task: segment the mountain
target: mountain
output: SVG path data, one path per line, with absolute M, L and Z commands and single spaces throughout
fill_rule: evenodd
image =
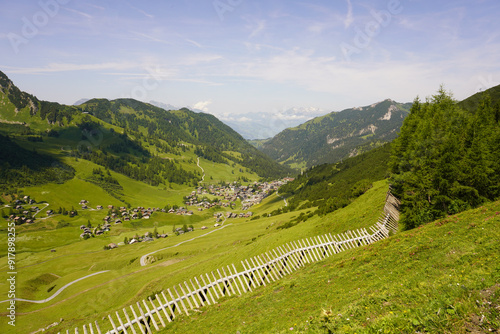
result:
M 477 93 L 459 102 L 458 106 L 469 111 L 473 111 L 477 109 L 482 98 L 487 94 L 490 96 L 492 105 L 498 108 L 500 104 L 500 85 L 491 88 L 485 91 Z
M 396 137 L 411 104 L 407 103 L 403 104 L 388 99 L 368 106 L 348 109 L 338 112 L 332 112 L 326 115 L 318 117 L 296 127 L 284 130 L 271 139 L 260 146 L 260 150 L 282 164 L 295 168 L 303 168 L 325 163 L 333 163 L 354 156 L 390 141 Z
M 13 84 L 5 74 L 0 71 L 0 132 L 5 135 L 9 135 L 13 141 L 12 145 L 21 144 L 24 149 L 40 150 L 57 160 L 64 160 L 68 157 L 87 160 L 97 165 L 124 175 L 129 178 L 154 186 L 177 184 L 194 185 L 203 178 L 195 160 L 197 156 L 212 162 L 214 169 L 225 169 L 245 181 L 251 175 L 263 178 L 275 178 L 287 175 L 292 171 L 288 168 L 280 165 L 252 146 L 236 132 L 212 115 L 203 113 L 196 113 L 187 109 L 167 111 L 161 108 L 132 99 L 119 99 L 111 101 L 106 99 L 91 99 L 77 106 L 68 106 L 57 103 L 39 100 L 33 95 L 23 92 Z M 12 165 L 8 166 L 4 164 L 1 169 L 5 173 L 12 173 L 17 167 Z M 38 157 L 40 161 L 50 161 L 45 157 Z M 28 167 L 33 164 L 17 162 Z M 26 158 L 25 154 L 19 156 Z

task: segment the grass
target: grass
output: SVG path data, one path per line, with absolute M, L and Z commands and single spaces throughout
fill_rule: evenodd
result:
M 190 317 L 182 317 L 167 326 L 163 333 L 179 332 L 188 333 L 226 333 L 230 332 L 253 333 L 405 333 L 413 332 L 452 333 L 499 331 L 500 326 L 500 249 L 499 244 L 500 202 L 495 202 L 480 208 L 434 222 L 415 230 L 404 232 L 390 238 L 367 247 L 351 250 L 308 266 L 277 282 L 243 296 L 225 298 L 215 306 L 202 308 L 200 313 L 195 313 Z
M 202 225 L 213 226 L 214 220 L 208 210 L 189 217 L 164 214 L 156 214 L 144 225 L 123 224 L 119 230 L 113 225 L 111 233 L 84 241 L 79 239 L 78 222 L 72 222 L 71 226 L 56 230 L 19 231 L 19 247 L 23 250 L 17 257 L 18 274 L 17 293 L 19 298 L 43 299 L 50 296 L 66 283 L 94 272 L 105 270 L 111 271 L 86 279 L 71 286 L 48 304 L 18 303 L 18 330 L 29 332 L 45 327 L 62 317 L 66 328 L 87 322 L 91 319 L 100 320 L 102 316 L 147 297 L 152 291 L 163 290 L 190 278 L 233 263 L 240 267 L 240 261 L 259 254 L 289 241 L 317 235 L 319 230 L 334 230 L 343 226 L 342 219 L 356 217 L 360 220 L 367 213 L 338 212 L 338 216 L 330 215 L 325 219 L 312 219 L 285 230 L 277 230 L 276 227 L 289 221 L 301 212 L 294 212 L 253 220 L 240 218 L 227 220 L 224 229 L 173 248 L 166 249 L 154 254 L 156 262 L 143 268 L 138 262 L 141 255 L 171 246 L 205 233 L 199 229 Z M 195 232 L 176 237 L 170 237 L 152 242 L 123 246 L 106 252 L 101 247 L 111 242 L 120 243 L 124 238 L 151 231 L 156 224 L 158 231 L 170 232 L 174 223 L 180 225 L 184 222 L 195 225 Z M 379 187 L 368 192 L 365 197 L 379 203 L 374 206 L 372 215 L 376 217 L 383 207 L 384 194 L 387 189 L 385 182 L 381 182 Z M 285 204 L 282 200 L 273 195 L 251 210 L 257 213 L 269 212 Z M 56 275 L 57 279 L 48 283 L 41 282 L 34 290 L 32 282 L 48 275 Z M 64 235 L 71 240 L 70 233 L 78 239 L 64 244 Z M 2 296 L 6 294 L 7 284 L 1 283 Z M 83 211 L 82 216 L 97 212 Z M 5 264 L 0 269 L 6 273 Z M 366 221 L 366 227 L 374 221 Z

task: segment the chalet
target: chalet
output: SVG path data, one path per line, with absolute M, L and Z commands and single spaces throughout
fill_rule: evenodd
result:
M 142 216 L 142 219 L 150 219 L 150 215 L 148 214 L 146 214 Z
M 46 214 L 49 216 L 53 214 L 53 210 L 48 210 L 47 209 Z
M 130 240 L 129 243 L 130 244 L 138 243 L 139 241 L 136 239 L 134 238 Z
M 221 224 L 218 223 L 214 224 L 214 227 L 219 227 L 220 225 Z
M 88 201 L 86 200 L 82 200 L 78 203 L 81 205 L 84 205 L 88 203 Z
M 105 233 L 101 230 L 97 230 L 95 233 L 95 235 L 101 235 Z
M 115 243 L 111 243 L 107 246 L 108 248 L 109 249 L 113 249 L 118 247 Z
M 97 205 L 96 209 L 98 210 L 102 210 L 103 208 L 103 206 L 101 205 Z
M 201 230 L 205 230 L 209 228 L 205 226 L 203 226 L 202 225 Z
M 119 219 L 118 218 L 115 222 L 115 224 L 120 224 L 123 222 Z
M 107 208 L 110 209 L 114 209 L 114 206 L 112 205 L 108 205 Z

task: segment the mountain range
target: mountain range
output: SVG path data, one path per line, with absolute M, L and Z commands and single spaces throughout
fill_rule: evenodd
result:
M 286 129 L 269 140 L 256 143 L 260 150 L 275 160 L 292 168 L 305 168 L 324 163 L 333 163 L 349 157 L 355 156 L 392 140 L 396 137 L 404 119 L 408 114 L 412 103 L 400 103 L 388 99 L 368 106 L 348 109 L 338 112 L 332 112 L 326 115 L 315 118 L 295 127 Z
M 91 161 L 96 164 L 150 185 L 195 184 L 203 178 L 194 160 L 197 157 L 203 158 L 215 165 L 233 167 L 233 174 L 246 178 L 250 175 L 266 178 L 275 178 L 288 175 L 292 172 L 288 167 L 280 165 L 252 146 L 239 134 L 210 114 L 194 112 L 186 108 L 168 111 L 150 104 L 131 99 L 90 99 L 76 106 L 63 105 L 55 102 L 41 101 L 35 96 L 20 90 L 4 73 L 0 72 L 0 119 L 2 126 L 2 133 L 10 136 L 12 140 L 4 140 L 11 145 L 22 144 L 27 147 L 33 146 L 25 141 L 37 142 L 37 149 L 52 157 L 71 156 Z M 17 167 L 5 165 L 1 167 L 11 172 Z M 9 178 L 14 184 L 17 178 Z M 13 145 L 12 151 L 17 151 Z

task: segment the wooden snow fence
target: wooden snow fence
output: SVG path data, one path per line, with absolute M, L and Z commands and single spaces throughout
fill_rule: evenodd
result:
M 240 295 L 252 291 L 260 286 L 264 286 L 292 273 L 307 264 L 318 261 L 348 249 L 360 247 L 387 238 L 390 232 L 397 232 L 399 216 L 398 207 L 400 201 L 388 192 L 383 214 L 376 223 L 367 230 L 363 228 L 335 235 L 327 234 L 290 242 L 264 253 L 242 261 L 240 270 L 233 264 L 199 276 L 172 287 L 155 295 L 155 299 L 149 298 L 116 312 L 108 315 L 109 325 L 107 331 L 102 331 L 96 321 L 83 326 L 82 331 L 78 328 L 73 329 L 75 334 L 114 334 L 123 333 L 144 334 L 159 330 L 178 316 L 184 314 L 189 316 L 190 312 L 204 306 L 215 304 L 219 298 L 225 296 Z M 66 334 L 73 333 L 66 329 Z

